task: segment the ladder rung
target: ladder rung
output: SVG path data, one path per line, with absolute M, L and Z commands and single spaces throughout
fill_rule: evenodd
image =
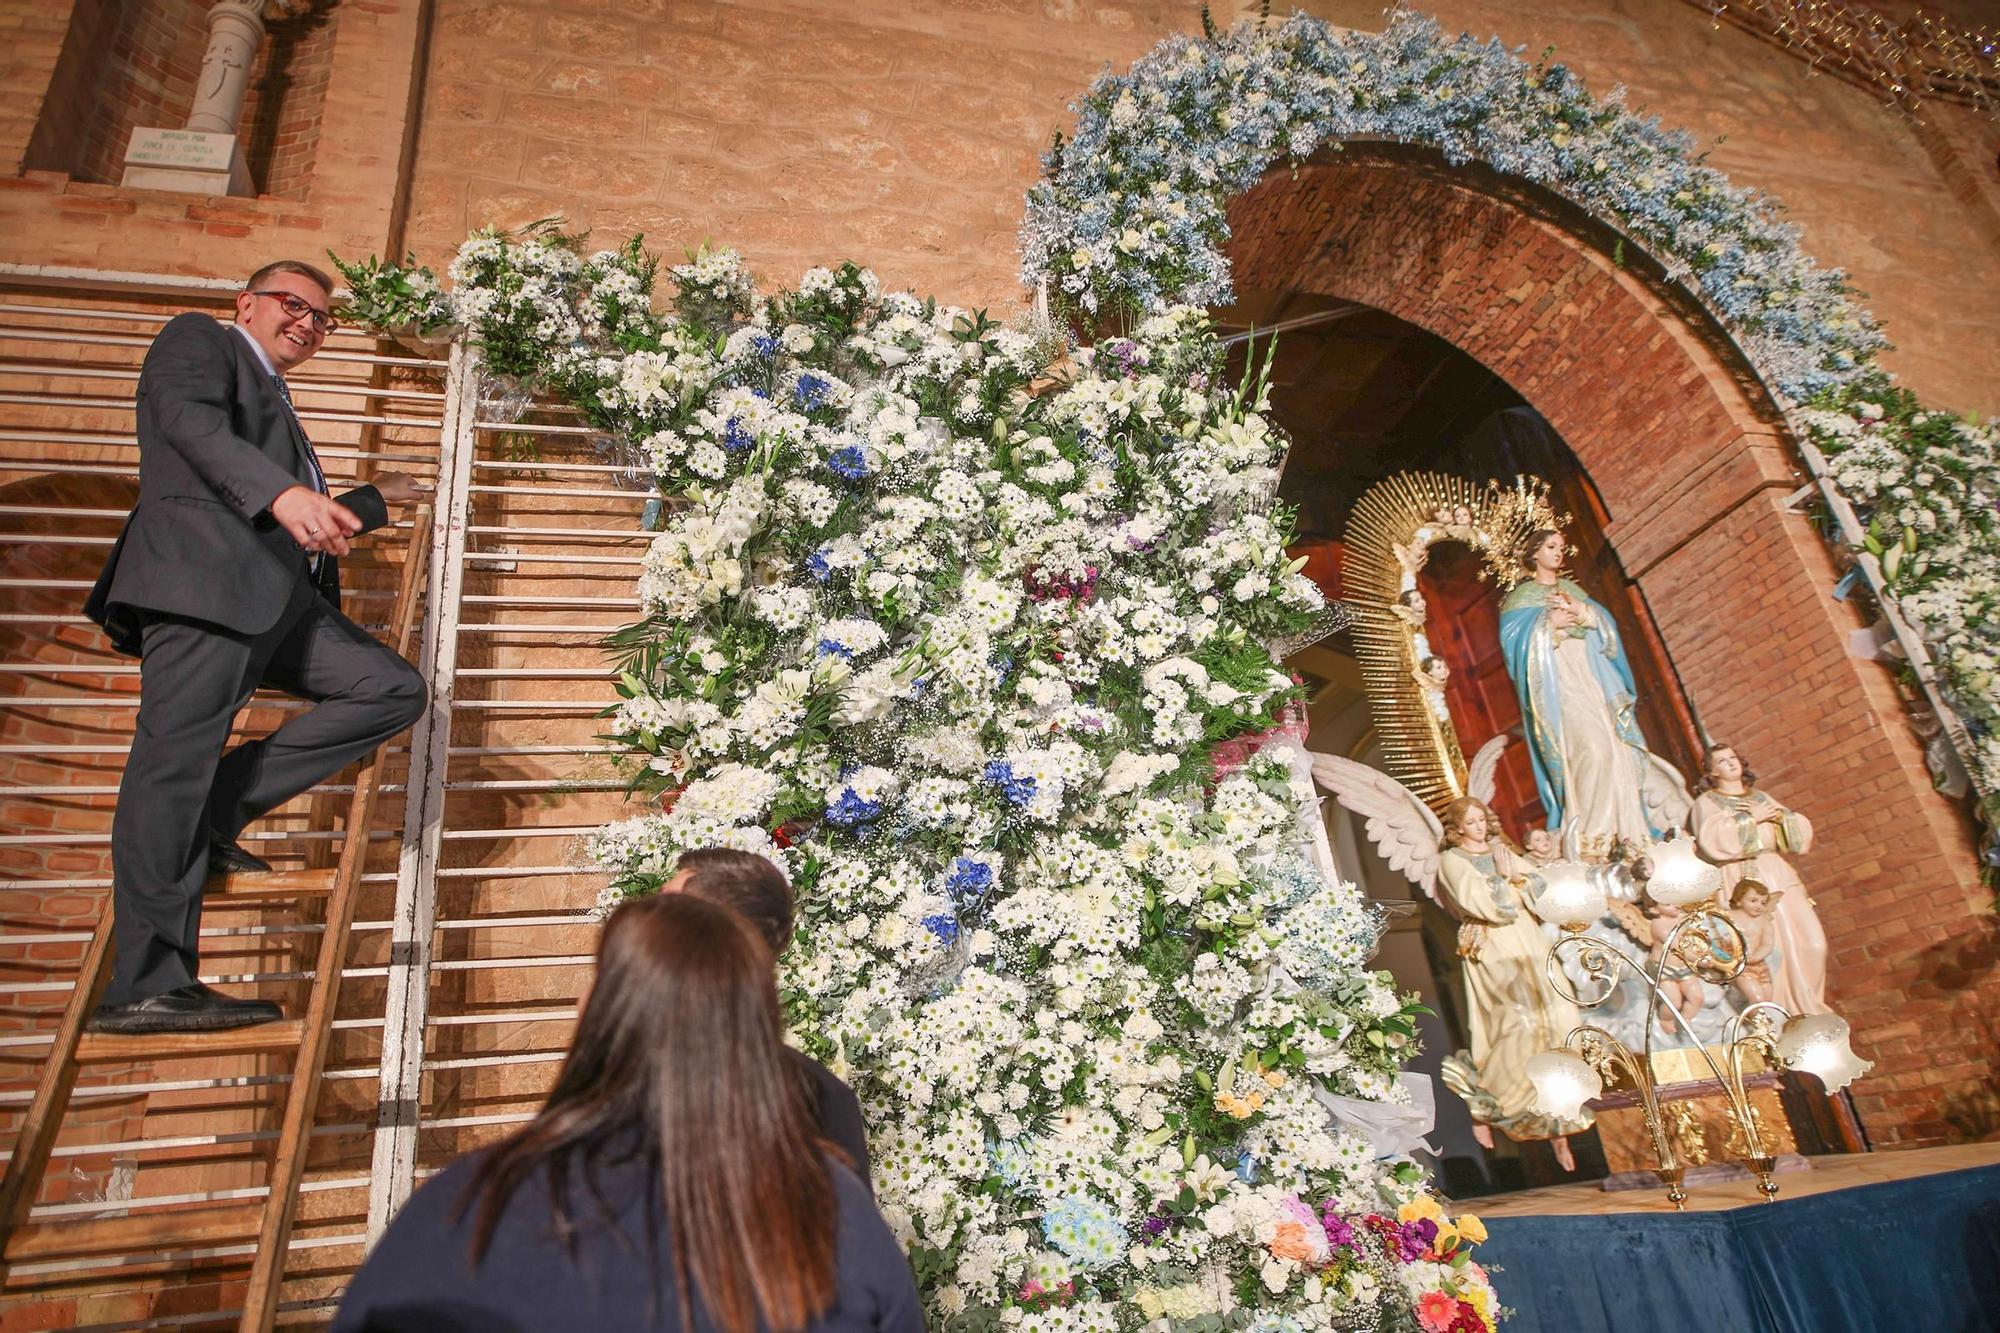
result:
M 237 900 L 273 898 L 291 898 L 330 895 L 335 888 L 336 870 L 328 868 L 214 876 L 206 882 L 203 896 Z
M 123 1218 L 93 1218 L 30 1223 L 17 1229 L 6 1243 L 5 1256 L 8 1263 L 103 1254 L 133 1254 L 162 1249 L 227 1244 L 256 1236 L 263 1209 L 261 1203 L 243 1203 L 143 1213 Z
M 86 1032 L 80 1037 L 77 1052 L 78 1063 L 142 1063 L 154 1060 L 282 1052 L 297 1047 L 302 1038 L 302 1021 L 294 1019 L 220 1031 L 125 1034 Z

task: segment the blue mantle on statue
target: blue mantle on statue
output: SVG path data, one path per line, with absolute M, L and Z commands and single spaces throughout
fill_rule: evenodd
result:
M 1477 1252 L 1481 1263 L 1502 1270 L 1494 1279 L 1501 1301 L 1517 1313 L 1507 1327 L 1543 1333 L 1856 1333 L 1883 1329 L 1927 1333 L 1987 1333 L 2000 1328 L 2000 1165 L 1838 1190 L 1811 1196 L 1714 1212 L 1585 1216 L 1499 1216 L 1488 1219 L 1489 1239 Z

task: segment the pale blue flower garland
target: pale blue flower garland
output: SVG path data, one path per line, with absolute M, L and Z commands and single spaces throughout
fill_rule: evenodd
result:
M 1624 109 L 1622 91 L 1594 99 L 1570 69 L 1547 61 L 1532 65 L 1498 42 L 1445 36 L 1433 19 L 1401 11 L 1379 35 L 1342 31 L 1301 13 L 1275 27 L 1251 21 L 1207 38 L 1169 37 L 1122 75 L 1101 76 L 1078 104 L 1075 134 L 1051 146 L 1021 227 L 1024 281 L 1047 286 L 1053 305 L 1090 321 L 1137 318 L 1176 303 L 1215 306 L 1232 301 L 1227 205 L 1273 169 L 1349 139 L 1431 146 L 1453 164 L 1476 162 L 1548 188 L 1614 228 L 1717 316 L 1800 430 L 1829 459 L 1833 480 L 1869 526 L 1868 549 L 1884 559 L 1882 592 L 1927 641 L 1946 696 L 1973 738 L 1972 773 L 1989 824 L 2000 809 L 2000 431 L 1921 410 L 1876 361 L 1887 340 L 1839 271 L 1815 264 L 1770 197 L 1735 186 L 1703 160 L 1689 136 Z M 2000 845 L 1989 844 L 1988 863 L 2000 864 Z

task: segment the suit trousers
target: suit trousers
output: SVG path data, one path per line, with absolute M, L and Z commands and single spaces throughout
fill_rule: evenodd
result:
M 427 706 L 427 688 L 417 670 L 330 605 L 313 586 L 302 566 L 284 612 L 268 631 L 247 636 L 210 623 L 142 611 L 141 700 L 132 747 L 119 792 L 112 830 L 115 965 L 103 1002 L 128 1004 L 196 981 L 203 891 L 212 836 L 233 840 L 245 825 L 330 776 L 413 724 Z M 246 741 L 223 754 L 236 715 L 262 685 L 315 703 L 267 736 Z

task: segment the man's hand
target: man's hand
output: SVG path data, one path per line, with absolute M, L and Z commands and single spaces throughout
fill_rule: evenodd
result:
M 422 485 L 409 475 L 398 472 L 384 472 L 373 477 L 371 481 L 386 503 L 406 506 L 419 502 L 429 488 Z
M 346 538 L 362 529 L 362 521 L 353 511 L 311 488 L 295 484 L 280 494 L 270 507 L 271 514 L 301 548 L 309 552 L 323 552 L 337 557 L 348 554 L 350 547 Z

